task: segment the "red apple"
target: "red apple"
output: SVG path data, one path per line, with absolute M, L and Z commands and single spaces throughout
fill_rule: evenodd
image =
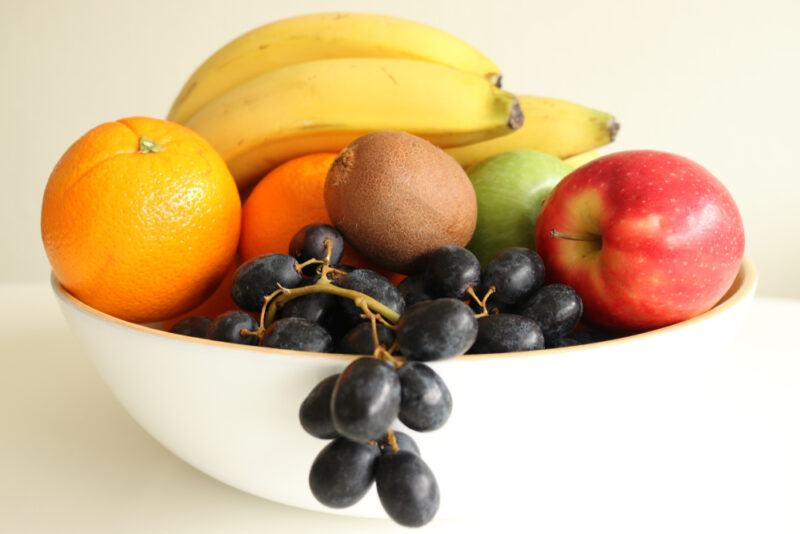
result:
M 584 165 L 563 179 L 549 197 L 538 220 L 535 231 L 537 249 L 544 261 L 548 278 L 574 287 L 583 299 L 586 319 L 593 324 L 619 331 L 639 331 L 677 323 L 712 308 L 730 287 L 739 269 L 744 250 L 744 232 L 741 218 L 734 200 L 722 184 L 703 167 L 683 157 L 663 152 L 642 150 L 614 153 Z

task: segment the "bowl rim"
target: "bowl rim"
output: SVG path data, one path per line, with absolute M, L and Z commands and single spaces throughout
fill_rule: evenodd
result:
M 749 258 L 743 257 L 739 270 L 729 289 L 716 305 L 707 311 L 689 319 L 670 325 L 640 333 L 609 340 L 582 345 L 517 352 L 468 355 L 441 361 L 474 361 L 490 359 L 495 360 L 515 358 L 561 355 L 568 353 L 577 353 L 601 347 L 609 347 L 623 343 L 635 342 L 694 326 L 699 323 L 722 314 L 729 309 L 746 300 L 754 294 L 758 277 L 754 264 Z M 218 348 L 239 349 L 246 351 L 255 356 L 282 356 L 337 360 L 349 360 L 360 356 L 351 354 L 321 353 L 243 345 L 235 345 L 228 342 L 192 337 L 174 333 L 152 326 L 126 321 L 96 309 L 84 303 L 63 287 L 51 271 L 51 285 L 56 296 L 81 312 L 124 328 L 128 328 L 148 335 L 161 336 L 177 341 L 201 344 Z M 731 291 L 738 282 L 738 288 Z

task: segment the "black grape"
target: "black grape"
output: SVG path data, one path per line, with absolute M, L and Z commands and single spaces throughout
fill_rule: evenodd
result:
M 349 364 L 339 377 L 334 390 L 332 400 L 332 415 L 335 429 L 342 435 L 354 441 L 364 442 L 379 439 L 384 436 L 397 417 L 400 408 L 401 392 L 400 381 L 394 367 L 387 362 L 370 357 L 361 357 Z

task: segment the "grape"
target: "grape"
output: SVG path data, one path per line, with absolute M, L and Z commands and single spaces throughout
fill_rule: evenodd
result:
M 332 439 L 339 436 L 333 425 L 331 414 L 331 399 L 334 387 L 339 376 L 337 373 L 326 378 L 316 385 L 308 395 L 301 405 L 299 413 L 300 422 L 305 431 L 315 437 L 323 439 Z
M 211 321 L 208 317 L 196 316 L 192 317 L 188 317 L 173 325 L 170 332 L 182 335 L 200 338 L 208 338 Z
M 399 450 L 412 452 L 415 454 L 420 455 L 420 451 L 418 446 L 414 440 L 406 433 L 394 430 L 396 431 L 393 431 Z M 385 435 L 378 443 L 380 449 L 382 454 L 389 454 L 393 452 L 392 449 Z
M 332 348 L 332 339 L 329 333 L 321 326 L 305 319 L 293 317 L 276 320 L 268 326 L 264 336 L 262 345 L 266 347 L 313 352 L 330 352 Z
M 532 250 L 522 247 L 512 247 L 503 251 L 489 262 L 482 274 L 482 295 L 490 288 L 494 287 L 495 291 L 490 298 L 492 302 L 502 305 L 511 305 L 530 297 L 544 282 L 544 264 L 539 254 Z
M 249 335 L 242 335 L 241 330 L 256 330 L 258 327 L 258 322 L 245 312 L 237 310 L 226 312 L 218 316 L 211 324 L 209 328 L 209 339 L 248 345 L 257 345 L 259 341 L 258 337 Z
M 333 508 L 344 508 L 352 505 L 359 501 L 368 491 L 374 481 L 377 463 L 380 454 L 377 446 L 373 444 L 352 442 L 340 436 L 327 445 L 317 456 L 312 465 L 309 476 L 309 484 L 313 495 L 320 503 Z
M 378 439 L 384 435 L 397 417 L 399 411 L 401 395 L 400 380 L 393 366 L 386 362 L 370 357 L 363 357 L 355 360 L 347 366 L 338 379 L 333 393 L 331 406 L 334 426 L 340 434 L 354 441 L 365 441 Z
M 396 334 L 401 353 L 411 360 L 425 361 L 436 360 L 452 357 L 465 353 L 472 345 L 476 338 L 479 324 L 469 306 L 456 299 L 443 298 L 422 302 L 412 307 L 401 317 L 396 329 Z
M 311 259 L 324 260 L 326 256 L 326 249 L 325 242 L 329 240 L 332 246 L 330 260 L 330 264 L 335 265 L 340 261 L 344 248 L 344 240 L 340 232 L 330 225 L 324 224 L 311 224 L 300 229 L 293 237 L 289 246 L 289 254 L 294 257 L 300 262 L 304 262 Z
M 581 330 L 573 332 L 571 336 L 582 344 L 587 344 L 607 341 L 614 338 L 614 336 L 607 332 L 585 328 Z
M 468 288 L 480 286 L 480 280 L 481 274 L 479 261 L 472 252 L 462 247 L 448 245 L 435 250 L 426 259 L 426 269 L 424 274 L 426 290 L 435 297 L 463 299 Z
M 283 318 L 295 317 L 305 319 L 320 325 L 330 332 L 332 336 L 337 337 L 346 331 L 346 322 L 343 318 L 339 304 L 339 298 L 329 293 L 311 293 L 293 299 L 285 303 L 280 309 L 279 316 Z M 311 285 L 310 281 L 305 284 Z
M 425 279 L 423 275 L 418 274 L 410 276 L 405 279 L 398 285 L 398 289 L 403 297 L 406 305 L 409 308 L 415 304 L 422 301 L 431 300 L 433 297 L 426 292 L 425 287 Z
M 542 332 L 538 324 L 533 320 L 527 317 L 511 314 L 500 314 L 482 317 L 478 321 L 479 326 L 477 339 L 470 350 L 471 353 L 498 353 L 536 350 L 544 348 L 545 344 Z
M 355 354 L 372 355 L 375 349 L 372 334 L 372 326 L 370 322 L 362 322 L 348 332 L 339 342 L 338 350 L 345 354 Z M 378 323 L 377 329 L 379 340 L 383 346 L 388 348 L 394 341 L 395 337 L 393 332 L 388 328 Z
M 400 421 L 413 430 L 420 431 L 430 431 L 438 429 L 446 423 L 452 411 L 452 398 L 449 390 L 440 376 L 432 369 L 423 363 L 411 361 L 405 364 L 397 371 L 400 379 L 401 387 L 401 402 L 399 416 Z
M 583 344 L 576 339 L 569 337 L 560 337 L 551 342 L 547 344 L 547 348 L 557 348 L 575 346 Z
M 285 254 L 267 254 L 255 258 L 241 265 L 235 273 L 231 292 L 234 302 L 242 308 L 249 311 L 260 311 L 264 302 L 264 297 L 278 289 L 278 285 L 288 288 L 298 287 L 302 280 L 301 273 L 297 270 L 298 264 L 294 258 Z
M 428 523 L 435 515 L 438 510 L 440 499 L 438 484 L 432 472 L 425 462 L 415 453 L 401 450 L 400 452 L 381 455 L 377 463 L 376 480 L 378 495 L 384 509 L 392 519 L 403 526 L 418 527 Z
M 585 329 L 573 332 L 569 336 L 562 337 L 554 340 L 550 343 L 547 344 L 548 348 L 554 348 L 568 346 L 582 345 L 606 341 L 613 338 L 610 334 L 594 330 Z
M 582 300 L 572 287 L 562 284 L 550 284 L 543 287 L 535 292 L 520 308 L 520 314 L 529 317 L 538 323 L 547 342 L 553 341 L 569 333 L 574 329 L 581 317 L 583 309 Z
M 391 284 L 385 277 L 373 271 L 365 269 L 356 269 L 336 283 L 341 287 L 363 293 L 375 299 L 399 314 L 403 313 L 405 306 L 402 296 L 396 287 Z M 342 309 L 351 322 L 355 324 L 359 321 L 363 312 L 349 299 L 342 299 L 341 304 Z

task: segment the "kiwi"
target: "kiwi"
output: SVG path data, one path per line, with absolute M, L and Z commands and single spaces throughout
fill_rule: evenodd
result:
M 331 219 L 349 243 L 364 256 L 383 268 L 408 274 L 419 270 L 422 257 L 443 245 L 467 245 L 476 227 L 477 205 L 475 192 L 467 175 L 453 158 L 428 141 L 404 132 L 381 131 L 370 133 L 356 139 L 341 152 L 330 168 L 325 185 L 325 201 Z

